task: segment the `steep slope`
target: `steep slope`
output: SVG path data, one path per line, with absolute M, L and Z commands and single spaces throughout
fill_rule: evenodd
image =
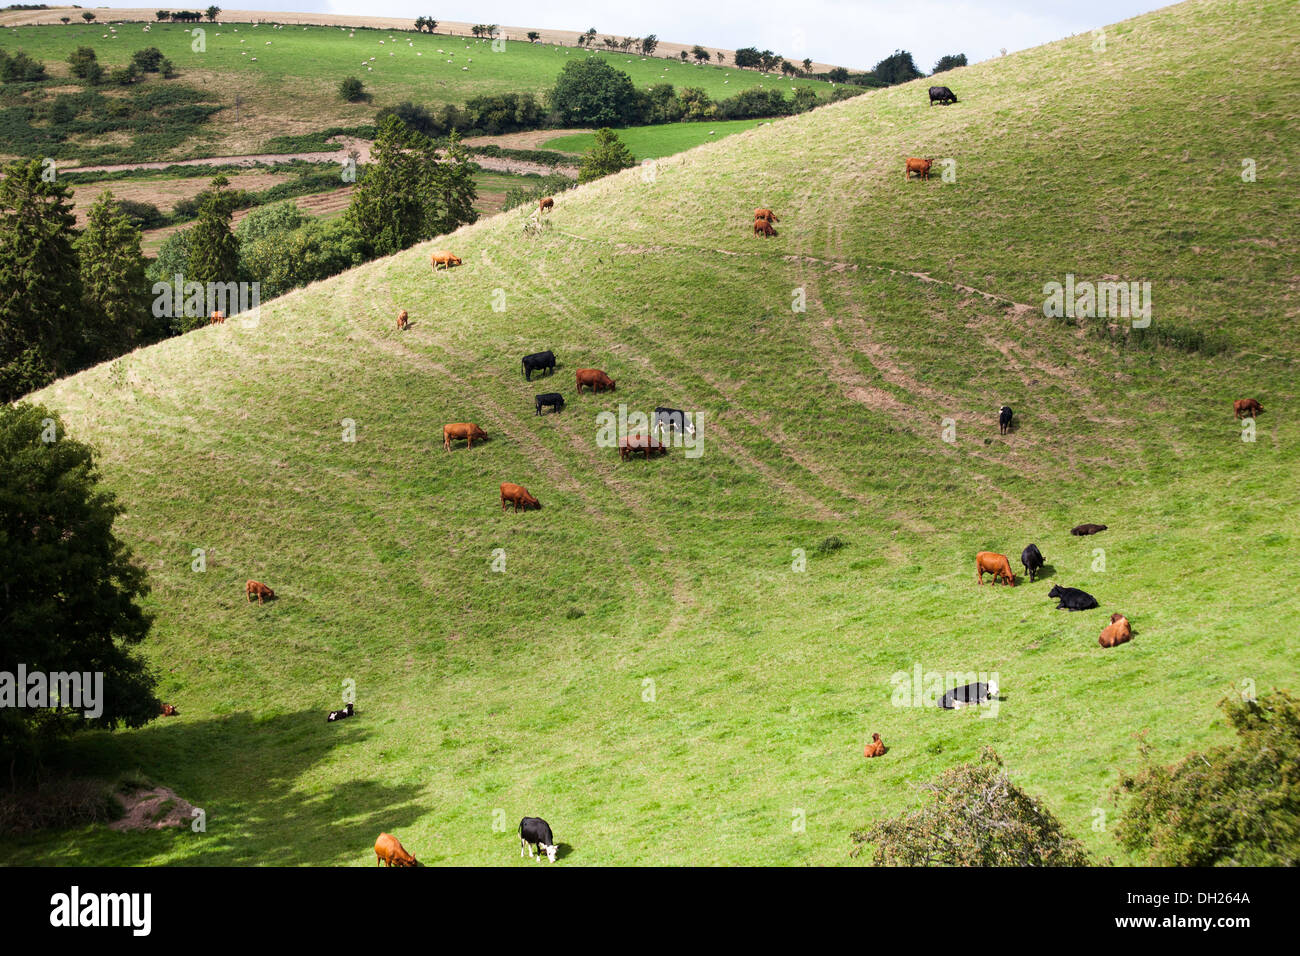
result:
M 1214 705 L 1226 693 L 1295 685 L 1297 509 L 1295 390 L 1297 86 L 1289 3 L 1187 2 L 1107 29 L 1104 52 L 1087 35 L 945 75 L 961 102 L 931 109 L 923 82 L 870 94 L 612 177 L 560 198 L 547 236 L 526 240 L 515 215 L 493 218 L 438 241 L 464 257 L 463 268 L 431 274 L 425 245 L 271 302 L 253 329 L 232 320 L 66 380 L 37 395 L 102 450 L 105 473 L 131 509 L 121 524 L 155 582 L 152 657 L 184 717 L 137 732 L 78 741 L 66 758 L 85 768 L 139 767 L 209 813 L 207 834 L 57 834 L 4 845 L 10 858 L 143 863 L 364 863 L 375 834 L 388 829 L 425 862 L 514 862 L 513 827 L 525 813 L 547 817 L 573 863 L 844 862 L 851 829 L 915 801 L 915 784 L 990 744 L 1097 854 L 1125 860 L 1104 824 L 1116 768 L 1134 765 L 1138 730 L 1166 761 L 1225 735 Z M 1153 327 L 1202 350 L 1121 346 L 1043 313 L 1044 285 L 1070 275 L 1152 282 Z M 703 455 L 624 463 L 597 442 L 599 410 L 664 405 L 702 411 Z M 892 675 L 996 671 L 1005 694 L 995 717 L 898 705 Z M 1016 556 L 1032 540 L 1048 558 L 1047 579 L 1012 589 L 975 586 L 972 555 L 985 548 Z M 956 181 L 901 182 L 907 155 L 955 159 Z M 1084 615 L 1054 611 L 1045 593 L 1055 583 L 1087 588 L 1103 606 Z M 440 425 L 476 420 L 493 440 L 445 454 Z M 525 483 L 544 503 L 541 512 L 500 513 L 498 483 Z M 1135 642 L 1103 653 L 1096 634 L 1113 609 L 1133 619 Z M 562 362 L 554 380 L 523 382 L 519 356 L 550 347 Z M 619 384 L 613 395 L 574 395 L 577 367 L 603 367 Z M 348 679 L 356 682 L 359 719 L 330 726 L 322 720 Z M 1231 401 L 1260 398 L 1257 441 L 1243 442 Z M 748 217 L 759 204 L 779 211 L 778 238 L 753 238 Z M 556 387 L 570 400 L 563 415 L 534 417 L 532 395 Z M 248 577 L 269 582 L 282 598 L 262 608 L 244 603 Z M 873 730 L 892 748 L 881 761 L 860 756 Z M 999 437 L 995 410 L 1014 406 L 1018 429 Z M 1111 526 L 1096 539 L 1068 535 L 1084 520 Z M 192 548 L 207 548 L 207 571 L 191 571 Z M 411 312 L 409 332 L 391 328 L 398 309 Z M 1256 160 L 1256 181 L 1242 182 L 1242 159 Z

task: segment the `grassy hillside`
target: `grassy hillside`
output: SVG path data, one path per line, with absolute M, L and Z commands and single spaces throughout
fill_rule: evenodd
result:
M 763 119 L 746 119 L 740 120 L 705 122 L 684 122 L 619 129 L 619 137 L 639 160 L 660 158 L 771 122 Z M 595 134 L 590 132 L 560 134 L 543 142 L 541 148 L 573 153 L 582 153 L 594 146 Z
M 726 98 L 757 85 L 784 91 L 809 85 L 828 98 L 831 85 L 822 81 L 785 79 L 731 66 L 703 66 L 626 53 L 590 51 L 556 45 L 507 42 L 502 52 L 493 52 L 491 41 L 407 31 L 348 30 L 338 27 L 311 27 L 240 23 L 203 24 L 205 49 L 195 52 L 190 27 L 177 24 L 122 24 L 111 34 L 107 24 L 13 26 L 0 32 L 0 49 L 21 50 L 44 62 L 53 77 L 69 77 L 67 58 L 79 45 L 92 46 L 106 66 L 125 66 L 134 51 L 154 45 L 173 61 L 180 76 L 168 83 L 191 86 L 216 96 L 223 109 L 209 121 L 211 137 L 155 159 L 258 152 L 270 137 L 371 123 L 377 109 L 409 100 L 424 104 L 461 103 L 476 95 L 510 92 L 542 93 L 551 89 L 566 59 L 597 55 L 628 74 L 639 88 L 664 82 L 703 89 L 714 99 Z M 337 96 L 338 83 L 349 74 L 361 78 L 374 99 L 370 103 L 348 104 Z M 235 115 L 235 97 L 239 98 L 239 119 Z
M 436 242 L 464 257 L 463 268 L 432 274 L 423 245 L 271 302 L 253 329 L 232 320 L 65 380 L 37 395 L 102 450 L 104 473 L 129 507 L 120 527 L 150 570 L 157 623 L 148 652 L 181 716 L 138 731 L 77 740 L 60 761 L 82 773 L 138 769 L 207 811 L 207 833 L 63 832 L 0 844 L 13 862 L 370 865 L 373 837 L 387 829 L 427 863 L 515 864 L 514 824 L 526 813 L 548 818 L 571 863 L 845 863 L 851 829 L 914 805 L 917 785 L 990 744 L 1096 856 L 1127 862 L 1104 822 L 1117 769 L 1136 765 L 1139 731 L 1162 761 L 1227 738 L 1215 702 L 1248 686 L 1295 688 L 1300 637 L 1297 377 L 1296 92 L 1290 2 L 1182 4 L 1108 29 L 1104 53 L 1083 36 L 948 74 L 960 104 L 929 108 L 923 82 L 880 91 L 698 148 L 559 196 L 550 234 L 529 242 L 513 216 L 489 219 Z M 1042 313 L 1043 285 L 1069 274 L 1151 281 L 1154 328 L 1185 344 L 1206 333 L 1223 350 L 1122 346 Z M 624 463 L 596 443 L 598 410 L 665 404 L 702 412 L 703 455 Z M 892 705 L 891 674 L 996 671 L 1004 692 L 996 716 Z M 975 586 L 973 554 L 987 548 L 1013 556 L 1033 540 L 1051 566 L 1045 579 L 1013 588 Z M 905 156 L 955 158 L 956 181 L 902 182 Z M 1054 582 L 1088 589 L 1102 608 L 1068 615 L 1045 597 Z M 445 454 L 439 426 L 476 420 L 493 440 Z M 519 356 L 550 347 L 562 363 L 552 381 L 524 383 Z M 600 366 L 619 382 L 614 395 L 575 396 L 573 369 Z M 1115 609 L 1133 621 L 1134 643 L 1102 652 L 1096 634 Z M 1239 396 L 1263 402 L 1256 442 L 1243 442 L 1230 405 Z M 499 482 L 526 484 L 544 510 L 501 514 Z M 359 718 L 330 726 L 323 717 L 355 679 Z M 534 417 L 532 395 L 556 387 L 570 400 L 563 415 Z M 760 204 L 779 211 L 778 238 L 753 238 L 749 215 Z M 245 578 L 268 582 L 282 598 L 263 607 L 244 603 Z M 883 760 L 861 758 L 873 730 L 892 748 Z M 1018 428 L 999 437 L 996 408 L 1014 406 Z M 1096 538 L 1069 536 L 1080 521 L 1111 526 Z M 192 548 L 207 548 L 207 572 L 191 571 Z M 1242 158 L 1257 161 L 1256 182 L 1241 181 Z M 343 418 L 356 420 L 357 441 L 341 442 Z M 398 309 L 410 311 L 409 332 L 391 328 Z

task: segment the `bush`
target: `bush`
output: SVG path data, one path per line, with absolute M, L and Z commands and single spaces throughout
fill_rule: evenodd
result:
M 132 62 L 135 67 L 142 72 L 159 72 L 163 59 L 163 55 L 157 47 L 149 47 L 135 52 L 132 56 Z
M 89 72 L 93 66 L 98 66 L 96 53 L 93 48 L 86 46 L 78 46 L 76 50 L 67 58 L 72 74 L 78 78 L 89 79 Z
M 362 81 L 356 77 L 347 77 L 339 84 L 339 96 L 348 102 L 361 102 L 366 101 L 370 98 L 365 91 Z
M 84 779 L 63 779 L 52 781 L 44 781 L 32 788 L 0 793 L 0 835 L 15 836 L 43 829 L 81 827 L 89 824 L 109 822 L 120 817 L 123 811 L 113 792 L 113 787 L 102 780 Z
M 148 229 L 166 225 L 170 219 L 155 205 L 150 203 L 124 199 L 120 199 L 115 201 L 119 208 L 137 229 Z
M 595 144 L 584 155 L 579 174 L 579 183 L 586 183 L 635 165 L 635 159 L 630 151 L 610 128 L 601 128 L 595 135 Z
M 1012 783 L 1003 770 L 1002 761 L 990 747 L 985 747 L 979 761 L 954 766 L 921 789 L 933 794 L 935 800 L 910 813 L 875 823 L 868 829 L 850 835 L 856 846 L 850 853 L 855 857 L 869 846 L 874 846 L 873 865 L 932 866 L 1083 866 L 1090 863 L 1082 844 L 1064 831 L 1056 817 Z
M 1138 773 L 1122 775 L 1114 791 L 1115 799 L 1129 798 L 1115 836 L 1130 851 L 1145 853 L 1150 864 L 1160 866 L 1300 866 L 1300 701 L 1281 690 L 1255 701 L 1226 699 L 1220 704 L 1238 738 L 1234 743 L 1191 754 L 1173 766 L 1145 765 Z M 1145 760 L 1149 752 L 1144 744 L 1140 750 Z
M 830 536 L 819 543 L 815 551 L 820 556 L 827 556 L 841 549 L 846 546 L 847 542 L 837 536 Z
M 12 56 L 0 48 L 0 80 L 7 82 L 38 82 L 46 79 L 46 72 L 44 64 L 31 58 L 23 50 L 17 50 Z

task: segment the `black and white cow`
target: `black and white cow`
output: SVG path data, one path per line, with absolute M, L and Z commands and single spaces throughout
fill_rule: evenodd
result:
M 1000 434 L 1007 434 L 1011 428 L 1012 424 L 1013 412 L 1010 407 L 1005 405 L 1000 408 L 999 417 Z
M 353 704 L 348 702 L 343 710 L 329 712 L 327 718 L 327 722 L 332 722 L 354 716 Z
M 523 371 L 527 380 L 531 381 L 531 374 L 535 371 L 548 370 L 548 373 L 553 373 L 556 365 L 555 357 L 552 351 L 549 350 L 525 356 L 522 360 Z
M 527 848 L 528 857 L 534 858 L 534 847 L 538 848 L 536 858 L 539 862 L 544 850 L 549 862 L 555 862 L 558 848 L 553 839 L 552 832 L 546 821 L 540 818 L 530 817 L 524 817 L 521 821 L 519 828 L 521 843 L 521 858 Z
M 1079 589 L 1064 587 L 1056 584 L 1049 593 L 1049 598 L 1056 598 L 1059 602 L 1056 609 L 1065 609 L 1069 611 L 1081 611 L 1096 608 L 1100 605 L 1093 596 Z
M 535 395 L 535 406 L 536 410 L 535 414 L 540 415 L 543 408 L 547 406 L 552 407 L 554 412 L 558 412 L 562 410 L 565 404 L 563 396 L 559 393 L 544 393 Z
M 1031 543 L 1022 551 L 1021 559 L 1024 569 L 1031 582 L 1035 580 L 1036 573 L 1040 571 L 1044 564 L 1044 558 L 1035 544 Z
M 661 435 L 666 428 L 669 432 L 673 430 L 694 436 L 696 432 L 693 422 L 687 418 L 686 413 L 682 410 L 660 406 L 656 408 L 653 429 L 655 433 Z
M 945 709 L 956 709 L 969 705 L 980 705 L 991 699 L 996 699 L 998 695 L 998 685 L 996 681 L 989 681 L 988 683 L 978 682 L 955 688 L 947 692 L 940 701 L 940 706 Z
M 931 86 L 929 90 L 930 106 L 937 102 L 944 106 L 958 101 L 956 96 L 947 86 Z

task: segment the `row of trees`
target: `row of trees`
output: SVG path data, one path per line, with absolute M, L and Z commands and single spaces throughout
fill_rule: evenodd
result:
M 205 18 L 210 22 L 214 22 L 221 12 L 221 8 L 214 5 L 202 12 L 194 11 L 178 11 L 156 10 L 156 19 L 161 22 L 170 20 L 174 22 L 198 22 Z

